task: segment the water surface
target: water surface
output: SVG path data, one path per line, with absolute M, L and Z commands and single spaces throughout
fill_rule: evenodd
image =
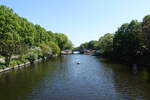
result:
M 28 67 L 20 69 L 3 74 L 0 75 L 0 100 L 150 100 L 150 84 L 149 79 L 150 75 L 148 70 L 144 70 L 139 72 L 137 71 L 132 71 L 129 67 L 118 64 L 109 63 L 92 56 L 82 55 L 68 55 L 70 56 L 65 56 L 50 60 L 46 62 L 42 62 L 35 65 Z M 79 60 L 81 64 L 76 64 Z

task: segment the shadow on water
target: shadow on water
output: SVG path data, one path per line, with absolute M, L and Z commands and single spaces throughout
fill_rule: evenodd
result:
M 113 62 L 108 61 L 103 59 L 99 59 L 100 61 L 103 65 L 104 66 L 111 69 L 113 72 L 114 87 L 116 88 L 117 93 L 119 93 L 120 97 L 125 99 L 126 100 L 150 100 L 150 95 L 149 97 L 150 89 L 150 70 L 149 68 L 145 68 L 141 67 L 135 69 L 135 68 L 128 66 L 120 64 L 117 64 Z
M 54 76 L 56 69 L 57 71 L 57 65 L 55 60 L 52 60 L 52 62 L 44 62 L 38 63 L 34 65 L 16 70 L 11 71 L 7 73 L 1 74 L 0 77 L 0 100 L 26 100 L 26 98 L 31 92 L 32 94 L 33 89 L 36 89 L 34 88 L 39 87 L 46 76 L 49 76 L 50 79 L 53 78 L 53 74 Z M 61 63 L 61 59 L 59 59 L 60 61 Z

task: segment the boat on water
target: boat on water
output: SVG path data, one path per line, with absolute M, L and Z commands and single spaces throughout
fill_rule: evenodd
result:
M 77 62 L 77 64 L 80 64 L 80 62 Z

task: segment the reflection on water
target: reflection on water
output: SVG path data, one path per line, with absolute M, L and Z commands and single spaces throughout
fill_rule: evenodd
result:
M 4 74 L 0 75 L 0 100 L 150 100 L 150 87 L 149 80 L 150 74 L 149 70 L 138 71 L 134 73 L 131 68 L 122 65 L 105 62 L 92 56 L 80 55 L 68 55 L 70 56 L 65 56 L 58 58 L 45 62 L 39 63 L 33 66 L 21 69 Z M 81 64 L 75 64 L 78 60 Z

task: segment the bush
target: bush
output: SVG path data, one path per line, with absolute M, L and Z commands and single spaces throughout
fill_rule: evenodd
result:
M 26 59 L 32 63 L 37 59 L 38 59 L 38 57 L 40 50 L 38 47 L 34 47 L 30 49 L 28 53 L 28 54 L 25 55 L 25 61 Z
M 24 56 L 20 56 L 19 59 L 22 63 L 25 63 L 29 61 L 30 60 L 28 60 L 26 55 L 22 55 Z
M 52 50 L 50 46 L 44 43 L 40 44 L 39 46 L 41 50 L 41 55 L 39 55 L 43 58 L 46 57 L 50 57 L 52 54 Z
M 2 69 L 6 68 L 5 63 L 4 62 L 0 62 L 0 69 Z
M 37 58 L 38 60 L 38 55 L 33 53 L 34 54 L 29 54 L 27 57 L 27 58 L 32 64 Z
M 23 63 L 19 60 L 17 59 L 12 59 L 10 62 L 10 66 L 14 67 L 15 66 Z
M 55 55 L 61 54 L 60 53 L 60 49 L 57 44 L 56 44 L 53 42 L 48 42 L 48 44 L 52 50 L 52 54 Z

